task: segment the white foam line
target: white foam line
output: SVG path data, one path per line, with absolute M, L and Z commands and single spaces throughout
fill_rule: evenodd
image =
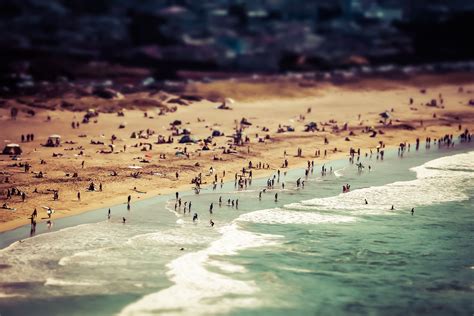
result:
M 209 247 L 203 250 L 186 254 L 172 261 L 166 266 L 170 269 L 168 275 L 175 285 L 161 291 L 147 295 L 138 301 L 127 306 L 121 311 L 120 315 L 140 315 L 156 313 L 172 315 L 176 314 L 185 315 L 206 315 L 218 313 L 224 313 L 244 303 L 249 306 L 258 304 L 258 301 L 248 296 L 257 292 L 258 288 L 253 281 L 246 281 L 236 280 L 221 274 L 209 271 L 206 266 L 210 264 L 223 268 L 221 264 L 215 262 L 212 256 L 234 255 L 240 250 L 248 248 L 272 245 L 282 236 L 258 234 L 239 229 L 239 225 L 235 222 L 220 229 L 222 234 L 221 238 L 211 243 Z M 230 299 L 215 301 L 211 300 L 228 294 L 233 294 L 241 296 L 234 299 Z M 223 270 L 244 271 L 235 265 L 229 266 Z
M 266 209 L 244 214 L 237 219 L 240 221 L 244 221 L 265 224 L 304 224 L 345 223 L 356 222 L 357 218 L 351 216 L 335 215 L 329 214 L 331 215 L 322 214 L 314 212 L 308 212 L 284 210 L 279 208 L 275 208 L 273 209 Z

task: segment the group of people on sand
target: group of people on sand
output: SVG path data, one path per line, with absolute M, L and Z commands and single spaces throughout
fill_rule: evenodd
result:
M 33 133 L 29 134 L 25 134 L 27 135 L 22 134 L 21 137 L 21 142 L 27 142 L 34 141 L 34 137 L 35 137 Z

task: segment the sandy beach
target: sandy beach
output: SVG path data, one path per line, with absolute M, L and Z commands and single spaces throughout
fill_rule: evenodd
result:
M 366 152 L 383 142 L 386 147 L 395 147 L 404 142 L 413 144 L 417 137 L 423 142 L 427 136 L 433 139 L 449 134 L 458 135 L 466 129 L 474 130 L 474 108 L 468 104 L 474 97 L 474 79 L 472 74 L 418 76 L 401 80 L 365 79 L 340 85 L 323 82 L 309 86 L 288 80 L 227 80 L 187 85 L 188 94 L 203 96 L 203 100 L 176 104 L 176 95 L 143 93 L 125 94 L 121 100 L 106 100 L 90 96 L 66 95 L 62 98 L 45 99 L 40 102 L 50 107 L 63 102 L 80 105 L 81 111 L 71 111 L 66 106 L 55 110 L 34 108 L 35 116 L 25 114 L 36 96 L 3 100 L 0 115 L 1 128 L 0 137 L 4 144 L 18 143 L 24 152 L 14 161 L 7 155 L 0 156 L 0 203 L 16 210 L 0 209 L 0 231 L 5 231 L 29 223 L 29 217 L 36 207 L 40 221 L 47 221 L 46 207 L 54 208 L 53 218 L 69 216 L 99 208 L 126 203 L 129 194 L 132 201 L 193 188 L 192 179 L 202 173 L 203 185 L 212 185 L 216 174 L 218 181 L 233 181 L 235 174 L 248 167 L 249 162 L 268 164 L 270 168 L 252 169 L 254 177 L 263 176 L 281 168 L 285 159 L 289 161 L 288 169 L 303 166 L 311 159 L 318 165 L 328 160 L 348 156 L 351 147 Z M 180 129 L 187 129 L 196 140 L 204 140 L 216 129 L 225 135 L 212 138 L 205 151 L 203 141 L 185 144 L 178 143 L 181 135 L 173 136 L 174 143 L 156 144 L 159 134 L 166 139 L 171 135 L 170 122 L 181 121 Z M 244 117 L 250 124 L 243 129 L 250 141 L 241 146 L 232 146 L 229 153 L 223 153 L 232 141 L 231 136 Z M 84 125 L 82 121 L 86 108 L 107 109 L 108 113 L 101 112 Z M 57 147 L 42 147 L 52 133 L 61 135 L 61 145 Z M 229 110 L 216 109 L 221 103 L 208 100 L 233 98 Z M 7 199 L 7 189 L 15 188 L 26 194 L 25 202 L 17 194 Z M 305 132 L 305 125 L 311 122 L 317 123 L 318 131 Z M 17 107 L 20 111 L 16 119 L 10 117 L 10 107 Z M 21 135 L 34 134 L 34 141 L 22 142 Z M 177 109 L 159 116 L 158 112 L 164 107 Z M 131 138 L 132 134 L 148 130 L 142 138 Z M 384 121 L 379 114 L 386 111 L 390 117 Z M 53 201 L 53 189 L 58 191 L 59 199 Z M 371 132 L 364 132 L 368 127 L 377 132 L 374 138 Z M 71 122 L 80 122 L 79 128 L 72 128 Z M 93 181 L 96 191 L 87 190 Z M 297 148 L 302 149 L 302 156 L 297 156 Z M 123 108 L 124 117 L 116 115 Z M 26 173 L 24 163 L 31 165 Z M 111 148 L 112 134 L 116 137 Z M 317 150 L 321 152 L 320 156 L 314 157 Z M 279 125 L 284 132 L 278 132 Z

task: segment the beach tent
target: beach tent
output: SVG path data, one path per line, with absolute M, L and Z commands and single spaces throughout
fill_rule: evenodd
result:
M 22 153 L 22 149 L 21 149 L 20 145 L 11 143 L 12 144 L 7 144 L 4 148 L 2 154 L 7 155 L 19 155 Z
M 50 147 L 58 147 L 60 144 L 61 140 L 61 136 L 56 134 L 54 134 L 49 136 L 47 141 L 45 145 L 45 146 Z
M 184 137 L 183 135 L 179 141 L 179 143 L 196 143 L 196 140 L 192 138 L 192 137 L 188 135 L 184 135 Z

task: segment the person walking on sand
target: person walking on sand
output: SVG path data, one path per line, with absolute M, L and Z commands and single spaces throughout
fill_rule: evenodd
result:
M 127 204 L 130 204 L 131 200 L 131 195 L 129 195 L 127 199 Z
M 126 218 L 124 216 L 122 219 L 123 224 L 127 223 L 126 222 Z
M 77 197 L 78 201 L 81 201 L 81 195 L 79 190 L 77 193 Z
M 363 199 L 365 200 L 365 204 L 368 205 L 368 203 L 367 199 Z
M 37 209 L 35 208 L 31 216 L 32 219 L 37 217 Z

